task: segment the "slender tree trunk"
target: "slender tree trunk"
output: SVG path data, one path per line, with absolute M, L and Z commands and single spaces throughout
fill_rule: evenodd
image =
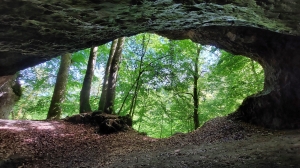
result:
M 120 115 L 121 112 L 123 108 L 128 97 L 129 96 L 132 89 L 135 88 L 133 96 L 131 103 L 129 115 L 132 117 L 133 117 L 133 114 L 131 110 L 132 108 L 133 110 L 132 106 L 133 108 L 132 104 L 137 97 L 137 95 L 136 91 L 138 90 L 137 86 L 139 86 L 139 88 L 140 88 L 142 84 L 139 84 L 141 76 L 145 71 L 146 70 L 141 70 L 139 73 L 138 77 L 137 78 L 127 93 L 118 112 L 117 114 Z
M 112 59 L 109 74 L 108 79 L 108 83 L 107 92 L 104 111 L 105 113 L 112 114 L 114 109 L 114 104 L 115 92 L 117 80 L 117 76 L 119 68 L 119 63 L 121 58 L 123 46 L 124 46 L 125 37 L 123 37 L 118 39 L 118 42 L 115 53 Z
M 102 90 L 99 103 L 98 110 L 104 112 L 104 108 L 105 106 L 107 93 L 108 83 L 108 78 L 110 70 L 112 59 L 114 56 L 116 49 L 118 41 L 118 39 L 116 39 L 112 42 L 110 52 L 106 66 L 104 77 L 103 79 Z
M 199 71 L 199 57 L 201 49 L 201 47 L 200 45 L 197 49 L 197 54 L 196 58 L 194 62 L 194 67 L 193 84 L 193 95 L 194 111 L 193 117 L 194 121 L 194 127 L 195 131 L 200 125 L 199 120 L 198 108 L 199 110 L 199 102 L 198 87 Z
M 160 131 L 160 138 L 162 138 L 163 126 L 163 114 L 162 112 L 161 119 L 161 123 L 160 128 L 161 126 Z
M 138 92 L 140 88 L 141 83 L 140 85 L 140 79 L 142 72 L 140 72 L 138 76 L 136 85 L 132 99 L 130 107 L 130 109 L 129 114 L 132 118 L 134 114 L 134 110 L 135 108 L 138 95 Z
M 80 93 L 80 113 L 82 113 L 92 111 L 91 109 L 90 102 L 90 93 L 92 81 L 94 73 L 94 69 L 96 61 L 97 55 L 98 47 L 92 47 L 90 50 L 90 54 L 89 59 L 85 76 L 83 83 L 81 92 Z
M 143 38 L 142 55 L 141 54 L 140 62 L 138 70 L 139 71 L 137 79 L 136 78 L 135 82 L 131 87 L 131 88 L 126 96 L 118 113 L 119 115 L 121 111 L 128 96 L 133 87 L 135 86 L 135 88 L 133 96 L 131 101 L 129 114 L 132 118 L 134 114 L 134 111 L 138 94 L 139 88 L 141 87 L 142 83 L 140 83 L 140 80 L 141 76 L 145 71 L 145 69 L 142 69 L 144 62 L 144 57 L 146 53 L 148 44 L 149 44 L 150 38 L 149 36 L 148 40 L 146 44 L 146 38 L 144 33 Z
M 169 135 L 173 135 L 173 121 L 172 110 L 170 110 L 170 128 L 171 134 Z
M 60 119 L 61 113 L 61 103 L 63 103 L 65 96 L 67 81 L 68 79 L 69 69 L 71 62 L 71 54 L 69 53 L 64 54 L 66 55 L 61 56 L 61 60 L 60 67 L 58 72 L 55 86 L 51 102 L 48 113 L 47 118 L 48 119 Z
M 126 95 L 119 110 L 117 114 L 120 115 L 120 114 L 122 110 L 129 95 L 134 86 L 136 86 L 136 83 L 139 82 L 139 78 L 141 78 L 139 76 L 142 74 L 140 73 L 137 79 L 136 79 L 134 83 L 129 90 Z M 130 116 L 130 113 L 129 114 Z

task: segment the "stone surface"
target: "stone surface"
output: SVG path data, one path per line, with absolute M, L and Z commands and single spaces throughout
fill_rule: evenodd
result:
M 0 11 L 0 75 L 12 74 L 19 70 L 48 60 L 53 57 L 60 55 L 67 51 L 72 52 L 95 45 L 102 44 L 122 36 L 128 36 L 143 32 L 169 31 L 171 30 L 176 31 L 181 30 L 178 36 L 183 36 L 190 32 L 187 30 L 196 30 L 203 27 L 245 27 L 261 29 L 287 34 L 296 35 L 300 35 L 300 14 L 299 10 L 300 4 L 297 0 L 266 0 L 262 1 L 246 0 L 200 0 L 194 1 L 150 0 L 146 1 L 136 0 L 109 1 L 105 0 L 21 0 L 1 0 Z M 227 32 L 219 37 L 227 41 L 229 36 L 233 36 L 229 38 L 234 41 L 234 36 Z M 215 41 L 214 44 L 222 43 L 222 41 Z M 228 50 L 232 49 L 225 47 Z
M 296 0 L 162 0 L 124 0 L 120 1 L 112 0 L 27 0 L 0 0 L 0 76 L 12 74 L 19 70 L 40 63 L 67 52 L 73 52 L 85 48 L 105 43 L 121 36 L 128 36 L 143 32 L 150 32 L 157 33 L 172 39 L 182 39 L 189 38 L 196 42 L 213 45 L 226 50 L 235 54 L 242 54 L 259 62 L 265 70 L 265 86 L 263 91 L 246 99 L 237 112 L 243 119 L 257 124 L 275 128 L 289 128 L 300 127 L 300 109 L 299 66 L 300 62 L 298 54 L 300 50 L 300 2 Z

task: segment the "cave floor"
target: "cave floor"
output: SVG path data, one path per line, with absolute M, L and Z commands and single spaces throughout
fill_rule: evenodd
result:
M 187 134 L 178 134 L 169 138 L 163 139 L 156 139 L 141 135 L 132 130 L 115 134 L 107 135 L 101 135 L 95 134 L 95 128 L 87 125 L 77 124 L 77 125 L 62 121 L 22 121 L 0 120 L 0 167 L 6 168 L 13 167 L 82 167 L 151 167 L 259 167 L 263 168 L 270 167 L 300 167 L 300 130 L 271 130 L 247 124 L 239 121 L 235 122 L 223 117 L 214 119 L 208 122 L 202 127 L 195 131 Z

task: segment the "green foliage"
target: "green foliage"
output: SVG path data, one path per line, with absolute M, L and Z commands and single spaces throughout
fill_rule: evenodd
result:
M 194 68 L 197 55 L 197 49 L 199 45 L 187 40 L 176 41 L 167 39 L 153 34 L 140 34 L 126 39 L 118 77 L 116 98 L 115 102 L 116 112 L 120 112 L 120 115 L 132 114 L 134 121 L 133 127 L 140 132 L 146 132 L 149 136 L 161 138 L 169 136 L 177 132 L 189 132 L 193 130 L 193 83 L 194 75 L 198 75 L 199 105 L 199 119 L 201 124 L 214 117 L 226 115 L 234 111 L 240 105 L 244 98 L 263 89 L 263 70 L 260 65 L 246 57 L 240 56 L 236 56 L 211 46 L 201 46 L 201 50 L 198 62 L 199 71 L 195 73 Z M 16 106 L 14 110 L 13 118 L 36 119 L 45 119 L 49 106 L 59 62 L 57 58 L 46 63 L 21 71 L 23 84 L 23 97 Z M 73 54 L 68 84 L 68 90 L 66 99 L 62 105 L 63 109 L 62 117 L 79 113 L 79 95 L 89 55 L 89 49 L 86 49 Z M 97 61 L 94 80 L 92 86 L 90 103 L 93 109 L 97 109 L 105 66 L 109 55 L 110 44 L 99 46 L 99 54 Z
M 242 101 L 246 97 L 255 93 L 263 89 L 263 85 L 264 79 L 263 74 L 263 70 L 260 65 L 252 61 L 248 58 L 240 56 L 235 56 L 229 53 L 223 51 L 220 59 L 217 65 L 212 68 L 212 74 L 208 77 L 208 81 L 210 81 L 210 88 L 207 88 L 215 92 L 215 98 L 211 99 L 211 103 L 222 104 L 222 106 L 219 106 L 215 109 L 219 111 L 222 109 L 229 112 L 234 111 Z
M 121 66 L 118 87 L 118 95 L 124 98 L 127 90 L 132 87 L 138 77 L 139 71 L 138 66 L 140 63 L 143 47 L 148 48 L 143 59 L 141 82 L 138 97 L 136 101 L 134 117 L 134 128 L 142 132 L 147 132 L 148 136 L 159 137 L 167 137 L 176 132 L 190 132 L 193 128 L 193 101 L 192 92 L 194 69 L 195 56 L 197 53 L 197 45 L 189 40 L 175 41 L 170 41 L 155 35 L 145 35 L 149 44 L 145 47 L 141 42 L 144 35 L 142 34 L 127 40 L 129 40 L 128 44 L 131 44 L 130 56 L 125 59 Z M 200 105 L 199 111 L 201 124 L 214 117 L 227 115 L 235 110 L 245 97 L 255 93 L 263 88 L 263 70 L 258 64 L 245 57 L 237 56 L 221 51 L 214 47 L 208 46 L 202 46 L 199 63 L 200 69 L 197 75 L 199 75 Z M 124 115 L 128 113 L 132 99 L 133 91 L 131 90 L 129 95 L 125 102 L 125 106 L 121 112 Z M 256 71 L 253 75 L 252 64 L 254 65 Z M 119 108 L 122 101 L 118 101 L 117 106 Z
M 24 70 L 20 72 L 19 80 L 20 80 L 22 86 L 23 94 L 20 100 L 16 104 L 12 113 L 12 119 L 45 119 L 47 114 L 48 109 L 50 105 L 51 95 L 52 94 L 55 81 L 57 72 L 57 65 L 59 65 L 59 59 L 55 58 L 45 63 L 41 64 L 38 66 L 29 68 Z

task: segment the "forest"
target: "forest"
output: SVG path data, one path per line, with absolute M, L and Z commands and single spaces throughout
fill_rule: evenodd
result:
M 212 118 L 228 115 L 236 110 L 246 97 L 257 93 L 263 89 L 264 83 L 264 71 L 258 63 L 246 57 L 229 53 L 212 46 L 198 44 L 188 40 L 170 40 L 155 34 L 144 33 L 133 36 L 120 38 L 100 46 L 92 46 L 74 53 L 69 53 L 33 67 L 28 68 L 18 72 L 17 79 L 22 88 L 22 95 L 20 99 L 14 106 L 8 118 L 15 120 L 31 120 L 60 119 L 81 113 L 97 111 L 124 116 L 129 115 L 133 120 L 133 128 L 139 132 L 155 138 L 165 138 L 178 133 L 187 133 L 196 129 Z

